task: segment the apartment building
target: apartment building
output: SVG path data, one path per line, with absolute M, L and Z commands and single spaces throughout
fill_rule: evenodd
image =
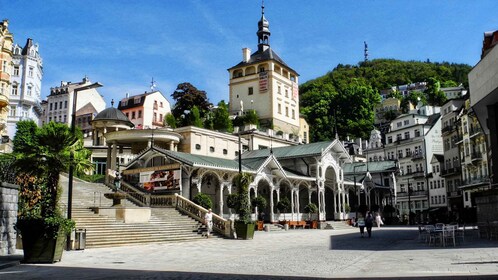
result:
M 123 112 L 128 119 L 133 123 L 136 129 L 151 129 L 164 127 L 164 119 L 166 115 L 172 111 L 169 102 L 160 91 L 152 91 L 150 92 L 146 92 L 142 94 L 131 96 L 128 95 L 119 102 L 118 109 Z
M 41 88 L 43 76 L 43 61 L 40 55 L 38 44 L 34 44 L 32 39 L 28 38 L 24 48 L 17 44 L 13 46 L 13 67 L 11 79 L 12 83 L 12 87 L 9 98 L 10 100 L 10 111 L 7 121 L 9 138 L 13 139 L 17 130 L 17 122 L 24 120 L 33 120 L 36 124 L 40 124 L 40 118 L 43 112 L 41 104 Z

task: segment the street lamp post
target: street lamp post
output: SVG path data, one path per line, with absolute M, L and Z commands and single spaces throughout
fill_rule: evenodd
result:
M 356 222 L 358 219 L 358 211 L 359 205 L 361 200 L 357 190 L 356 181 L 356 168 L 359 167 L 365 166 L 365 164 L 360 164 L 358 165 L 354 165 L 353 168 L 354 185 L 355 191 L 355 195 L 357 195 L 357 199 L 356 212 L 355 216 Z
M 408 200 L 409 204 L 408 206 L 409 210 L 408 217 L 408 222 L 410 226 L 412 224 L 411 213 L 411 193 L 410 180 L 408 177 L 407 181 L 408 180 L 407 186 L 408 196 Z
M 241 136 L 240 138 L 241 131 L 239 131 L 238 134 L 238 160 L 239 174 L 242 174 L 242 168 L 241 151 Z
M 72 110 L 71 123 L 71 135 L 75 136 L 75 132 L 76 126 L 75 127 L 76 118 L 76 114 L 77 92 L 95 88 L 102 87 L 103 85 L 97 82 L 92 84 L 80 87 L 74 89 L 73 96 Z M 74 162 L 74 151 L 71 150 L 70 155 L 70 163 L 68 177 L 68 197 L 67 214 L 67 218 L 70 219 L 72 218 L 72 196 L 73 184 Z M 70 243 L 70 239 L 68 239 L 68 244 Z

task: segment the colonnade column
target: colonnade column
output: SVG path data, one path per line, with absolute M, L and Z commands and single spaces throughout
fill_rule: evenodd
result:
M 108 172 L 111 168 L 111 144 L 108 143 L 107 146 L 108 146 L 107 151 L 106 166 L 105 175 L 106 173 L 105 179 L 105 183 L 108 184 L 110 183 L 109 172 Z
M 294 218 L 294 190 L 291 186 L 291 220 L 295 219 Z
M 274 201 L 273 197 L 274 189 L 272 186 L 269 186 L 270 192 L 270 222 L 274 222 Z
M 340 197 L 338 200 L 338 195 L 339 197 L 340 193 L 335 193 L 337 192 L 333 191 L 334 207 L 334 218 L 336 217 L 340 210 L 340 204 L 338 203 L 340 199 Z
M 111 168 L 112 170 L 116 170 L 116 166 L 117 152 L 117 145 L 118 144 L 114 143 L 112 145 L 111 163 Z
M 218 185 L 219 193 L 219 211 L 218 216 L 219 214 L 222 218 L 223 216 L 223 210 L 224 202 L 223 200 L 224 186 L 221 182 L 219 186 Z

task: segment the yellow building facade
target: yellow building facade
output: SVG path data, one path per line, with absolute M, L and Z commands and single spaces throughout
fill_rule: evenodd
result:
M 9 32 L 8 25 L 8 20 L 3 20 L 0 25 L 0 135 L 2 139 L 0 143 L 0 152 L 8 152 L 9 150 L 7 128 L 7 121 L 9 100 L 8 97 L 10 93 L 11 87 L 10 77 L 12 61 L 13 34 Z M 5 136 L 7 138 L 4 140 Z

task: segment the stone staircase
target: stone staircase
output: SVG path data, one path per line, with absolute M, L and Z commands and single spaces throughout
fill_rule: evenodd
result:
M 350 229 L 354 229 L 355 228 L 349 225 L 348 225 L 346 221 L 327 221 L 326 223 L 328 224 L 326 228 L 327 230 L 328 226 L 331 226 L 331 229 L 338 230 Z
M 200 227 L 200 223 L 190 217 L 183 215 L 174 208 L 151 208 L 151 217 L 149 223 L 125 223 L 106 216 L 95 214 L 90 207 L 102 206 L 106 207 L 112 205 L 111 200 L 104 198 L 103 194 L 111 191 L 106 186 L 99 184 L 80 182 L 75 180 L 73 188 L 72 218 L 76 223 L 76 229 L 86 229 L 86 248 L 93 248 L 122 246 L 136 244 L 156 243 L 186 241 L 198 240 L 202 238 Z M 61 201 L 66 201 L 67 195 L 67 178 L 62 177 L 61 181 L 64 191 Z M 125 206 L 136 207 L 130 202 L 124 202 Z

